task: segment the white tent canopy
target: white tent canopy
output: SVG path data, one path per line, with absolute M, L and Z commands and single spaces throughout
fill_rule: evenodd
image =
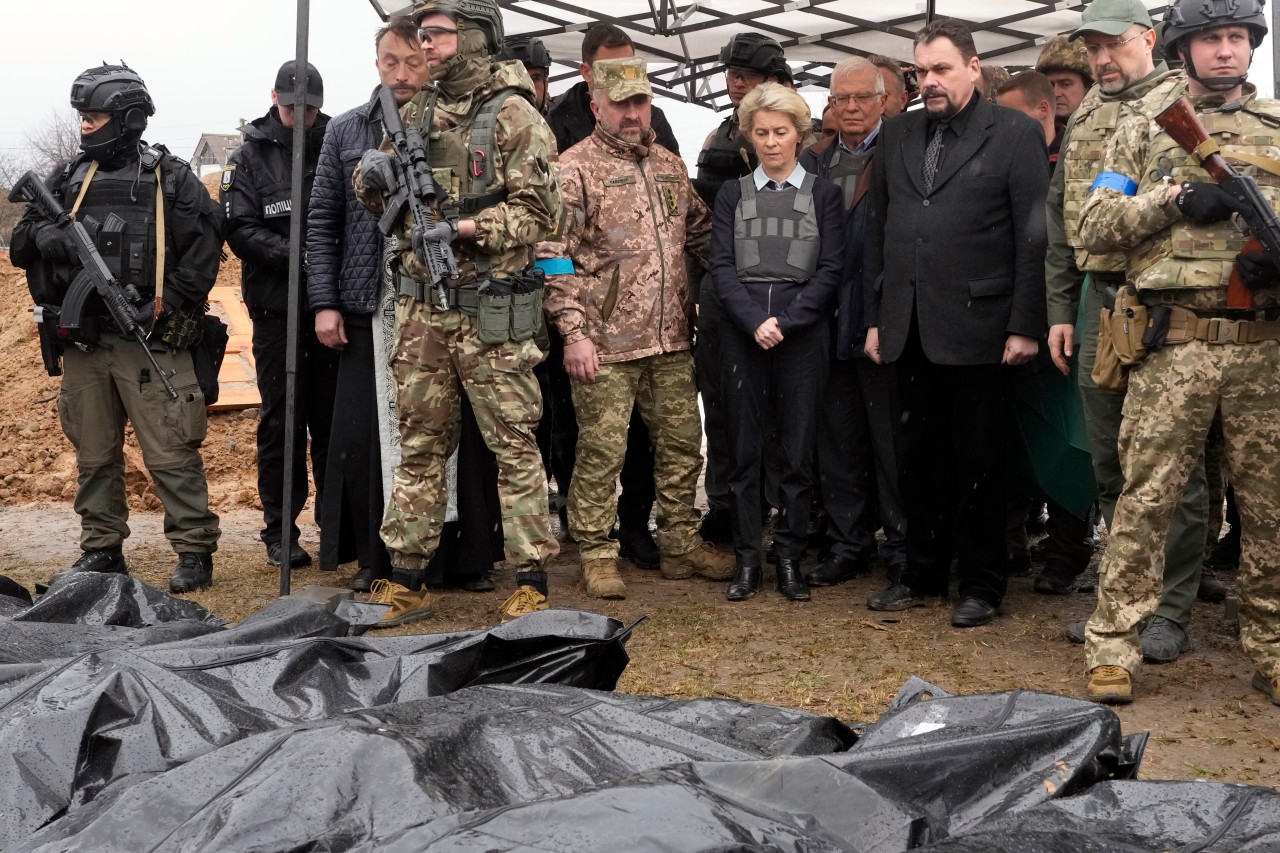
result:
M 1016 67 L 1032 66 L 1047 39 L 1078 26 L 1085 3 L 1066 0 L 607 0 L 507 0 L 501 3 L 507 35 L 526 34 L 542 39 L 557 62 L 551 79 L 576 78 L 583 30 L 597 21 L 608 21 L 629 32 L 639 52 L 650 60 L 650 75 L 657 92 L 669 98 L 718 108 L 728 102 L 718 59 L 720 48 L 735 34 L 754 30 L 776 39 L 783 45 L 799 85 L 825 86 L 831 65 L 850 55 L 883 54 L 908 63 L 912 56 L 912 37 L 930 18 L 949 17 L 969 23 L 982 61 Z M 370 0 L 383 16 L 404 9 L 405 0 Z M 1147 4 L 1154 19 L 1164 12 L 1165 4 Z

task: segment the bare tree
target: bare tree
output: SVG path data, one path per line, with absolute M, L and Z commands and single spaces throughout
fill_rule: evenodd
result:
M 8 202 L 9 191 L 29 166 L 15 154 L 10 152 L 0 152 L 0 249 L 8 249 L 11 232 L 25 211 L 26 205 Z
M 42 174 L 49 172 L 55 166 L 66 162 L 76 156 L 79 151 L 80 141 L 80 126 L 78 116 L 69 109 L 52 109 L 49 118 L 44 124 L 27 134 L 26 139 L 35 161 L 32 167 Z

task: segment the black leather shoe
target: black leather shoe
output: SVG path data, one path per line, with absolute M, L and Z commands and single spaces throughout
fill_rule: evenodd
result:
M 350 588 L 355 592 L 370 592 L 373 580 L 373 569 L 368 567 L 361 567 L 353 578 L 350 584 Z
M 812 598 L 808 587 L 799 568 L 800 563 L 799 559 L 783 558 L 779 557 L 776 568 L 777 588 L 789 601 L 807 601 Z
M 1216 603 L 1224 601 L 1228 593 L 1227 587 L 1214 573 L 1211 569 L 1202 566 L 1202 574 L 1197 592 L 1197 596 L 1199 600 L 1211 603 Z
M 466 591 L 480 593 L 493 591 L 496 587 L 489 573 L 481 575 L 472 576 L 462 581 L 458 584 L 459 588 Z
M 1067 595 L 1075 591 L 1077 575 L 1067 566 L 1057 563 L 1048 563 L 1035 580 L 1033 588 L 1035 592 L 1044 595 Z
M 997 611 L 996 607 L 978 598 L 970 596 L 964 599 L 954 608 L 951 618 L 951 624 L 956 627 L 975 627 L 987 624 L 992 621 Z
M 868 600 L 868 606 L 871 610 L 880 611 L 900 611 L 915 607 L 922 606 L 926 603 L 924 595 L 918 593 L 905 584 L 899 582 L 880 592 L 873 594 Z
M 736 574 L 729 585 L 727 595 L 728 601 L 743 601 L 752 597 L 759 590 L 762 576 L 762 568 L 758 566 L 739 566 Z
M 292 542 L 290 549 L 290 568 L 296 568 L 310 565 L 312 561 L 311 555 L 296 542 Z M 282 549 L 279 542 L 267 542 L 267 562 L 273 566 L 280 566 L 282 562 Z
M 870 568 L 866 561 L 843 557 L 835 554 L 829 554 L 806 579 L 809 586 L 820 587 L 834 586 L 863 575 L 869 574 Z
M 170 593 L 179 594 L 192 592 L 212 586 L 212 555 L 208 553 L 195 553 L 188 552 L 180 554 L 176 570 L 169 582 Z
M 658 569 L 661 561 L 661 554 L 647 526 L 637 527 L 620 527 L 617 533 L 617 540 L 619 544 L 619 556 L 633 563 L 639 568 L 646 570 Z
M 111 549 L 85 551 L 72 565 L 69 569 L 69 573 L 90 572 L 128 574 L 127 562 L 119 548 Z

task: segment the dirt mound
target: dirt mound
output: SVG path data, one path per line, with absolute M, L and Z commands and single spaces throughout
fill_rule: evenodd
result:
M 43 501 L 72 502 L 76 490 L 75 453 L 60 428 L 56 401 L 61 379 L 44 374 L 23 271 L 12 267 L 7 250 L 0 253 L 0 448 L 0 505 L 16 505 Z M 202 450 L 209 482 L 211 503 L 216 510 L 260 506 L 257 496 L 255 438 L 257 409 L 210 414 L 208 436 Z M 161 507 L 146 475 L 139 448 L 130 428 L 125 444 L 126 478 L 130 507 L 135 510 L 157 510 Z M 240 262 L 230 255 L 220 268 L 217 285 L 239 287 Z M 216 196 L 219 173 L 204 177 L 204 185 Z

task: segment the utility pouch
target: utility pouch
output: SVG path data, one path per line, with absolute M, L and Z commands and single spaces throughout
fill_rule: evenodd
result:
M 478 308 L 476 317 L 477 335 L 481 342 L 488 345 L 502 344 L 512 339 L 512 308 L 513 296 L 509 285 L 491 280 L 482 285 L 478 293 Z
M 1139 363 L 1148 354 L 1143 342 L 1147 326 L 1148 310 L 1137 298 L 1137 290 L 1127 285 L 1118 290 L 1114 309 L 1111 314 L 1110 329 L 1112 347 L 1120 363 L 1127 366 Z
M 1097 387 L 1108 391 L 1121 392 L 1125 391 L 1128 385 L 1127 368 L 1120 361 L 1112 342 L 1112 308 L 1103 307 L 1099 313 L 1099 329 L 1094 366 L 1091 373 L 1091 379 Z
M 180 309 L 166 312 L 163 323 L 158 330 L 164 345 L 171 350 L 177 351 L 190 349 L 199 344 L 203 337 L 205 329 L 204 320 L 205 313 L 203 309 Z
M 540 288 L 526 293 L 514 293 L 511 298 L 511 340 L 519 342 L 534 338 L 541 330 L 543 323 L 543 311 L 544 291 Z
M 1147 353 L 1159 351 L 1165 344 L 1168 338 L 1171 324 L 1171 309 L 1167 306 L 1154 306 L 1148 308 L 1147 324 L 1143 334 L 1142 343 Z

